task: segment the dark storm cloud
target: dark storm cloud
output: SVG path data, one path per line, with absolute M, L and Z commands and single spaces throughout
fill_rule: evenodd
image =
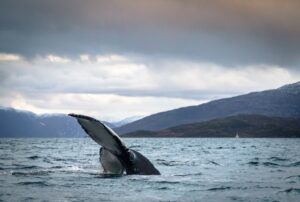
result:
M 300 47 L 300 11 L 300 1 L 296 0 L 256 0 L 252 1 L 232 0 L 209 1 L 191 0 L 187 1 L 175 0 L 124 0 L 120 1 L 114 0 L 101 1 L 93 0 L 26 0 L 22 1 L 16 0 L 2 0 L 0 8 L 0 52 L 17 53 L 28 56 L 42 55 L 51 53 L 60 55 L 75 56 L 82 53 L 96 54 L 117 53 L 121 54 L 134 53 L 147 55 L 147 57 L 163 57 L 192 59 L 230 65 L 265 63 L 289 66 L 295 66 L 299 65 Z

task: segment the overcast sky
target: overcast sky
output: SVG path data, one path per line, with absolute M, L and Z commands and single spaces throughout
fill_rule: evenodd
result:
M 250 1 L 238 0 L 221 0 L 217 1 L 205 0 L 79 0 L 1 0 L 0 5 L 0 105 L 28 110 L 38 113 L 80 113 L 111 121 L 133 116 L 144 116 L 157 112 L 190 105 L 195 105 L 215 99 L 256 91 L 273 88 L 300 80 L 300 0 L 254 0 Z

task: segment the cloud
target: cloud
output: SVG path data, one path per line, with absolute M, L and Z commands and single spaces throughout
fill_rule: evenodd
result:
M 300 23 L 300 0 L 255 0 L 251 1 L 229 0 L 212 1 L 202 0 L 183 1 L 179 0 L 84 0 L 29 0 L 25 1 L 9 0 L 1 0 L 0 12 L 0 105 L 31 109 L 36 112 L 62 112 L 77 111 L 101 117 L 113 118 L 117 119 L 129 115 L 142 115 L 181 106 L 200 103 L 214 99 L 232 96 L 253 91 L 275 88 L 288 83 L 292 83 L 300 80 Z
M 11 90 L 15 90 L 19 92 L 30 93 L 48 92 L 49 93 L 93 93 L 91 94 L 111 93 L 119 95 L 134 96 L 154 96 L 193 99 L 210 99 L 214 96 L 232 95 L 253 90 L 261 90 L 278 86 L 299 80 L 299 74 L 294 74 L 283 67 L 279 66 L 257 65 L 230 68 L 211 63 L 197 63 L 190 61 L 166 60 L 162 60 L 151 63 L 137 59 L 119 55 L 99 55 L 93 56 L 84 54 L 75 59 L 65 58 L 55 55 L 43 57 L 37 57 L 32 60 L 25 60 L 13 63 L 1 69 L 2 73 L 7 78 L 1 83 L 3 89 Z
M 2 104 L 6 102 L 6 106 L 10 106 L 16 108 L 16 109 L 29 110 L 39 114 L 48 113 L 75 113 L 84 114 L 99 118 L 99 119 L 109 121 L 116 121 L 136 115 L 139 116 L 145 116 L 159 111 L 163 111 L 185 106 L 188 105 L 194 105 L 199 104 L 199 100 L 188 100 L 177 98 L 170 98 L 162 97 L 158 99 L 156 97 L 146 96 L 141 97 L 139 96 L 122 96 L 111 94 L 94 94 L 78 93 L 74 94 L 70 93 L 51 93 L 49 94 L 40 94 L 38 97 L 18 94 L 15 94 L 5 98 L 0 98 Z M 201 101 L 205 103 L 205 100 Z
M 55 55 L 49 55 L 46 57 L 49 62 L 56 63 L 66 63 L 70 62 L 70 60 L 66 58 L 57 56 Z
M 20 61 L 22 59 L 20 55 L 14 54 L 0 53 L 0 62 L 11 62 Z
M 80 54 L 84 53 L 92 55 L 129 54 L 139 54 L 152 59 L 160 58 L 180 58 L 186 60 L 192 60 L 217 64 L 229 67 L 258 64 L 278 65 L 287 68 L 299 68 L 300 42 L 299 38 L 300 32 L 300 26 L 299 22 L 300 14 L 300 2 L 296 0 L 263 0 L 246 1 L 234 0 L 211 1 L 199 0 L 182 1 L 174 0 L 154 0 L 150 1 L 142 0 L 125 0 L 121 1 L 115 0 L 88 0 L 84 1 L 74 0 L 46 0 L 42 1 L 34 0 L 25 1 L 9 0 L 2 0 L 0 11 L 0 51 L 19 54 L 32 57 L 39 55 L 60 55 L 64 57 L 76 57 Z
M 98 63 L 102 63 L 117 62 L 126 62 L 127 60 L 127 58 L 123 56 L 117 55 L 98 55 L 97 57 L 96 55 L 96 60 Z
M 244 66 L 232 68 L 211 63 L 203 63 L 181 60 L 158 60 L 152 63 L 142 58 L 136 58 L 123 55 L 95 55 L 81 54 L 76 58 L 69 58 L 64 56 L 54 55 L 43 57 L 39 56 L 32 59 L 23 58 L 20 60 L 7 63 L 0 63 L 0 75 L 4 78 L 0 80 L 0 105 L 31 110 L 38 113 L 53 112 L 60 112 L 64 113 L 73 112 L 88 114 L 103 119 L 120 119 L 129 116 L 142 116 L 161 111 L 184 106 L 199 104 L 214 99 L 228 97 L 249 92 L 274 88 L 300 80 L 300 73 L 292 71 L 280 66 L 260 65 Z

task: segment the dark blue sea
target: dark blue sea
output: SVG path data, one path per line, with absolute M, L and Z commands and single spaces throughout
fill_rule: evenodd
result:
M 124 139 L 127 145 L 148 157 L 161 172 L 162 176 L 142 176 L 136 175 L 116 177 L 103 175 L 98 158 L 99 146 L 89 138 L 67 139 L 31 139 L 0 139 L 0 201 L 144 201 L 276 201 L 300 201 L 300 139 L 265 139 L 223 138 L 197 139 L 192 138 L 186 139 L 177 138 L 164 139 L 160 138 Z

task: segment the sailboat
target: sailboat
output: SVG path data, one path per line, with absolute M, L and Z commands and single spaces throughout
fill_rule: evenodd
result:
M 235 138 L 239 138 L 239 134 L 237 132 Z

